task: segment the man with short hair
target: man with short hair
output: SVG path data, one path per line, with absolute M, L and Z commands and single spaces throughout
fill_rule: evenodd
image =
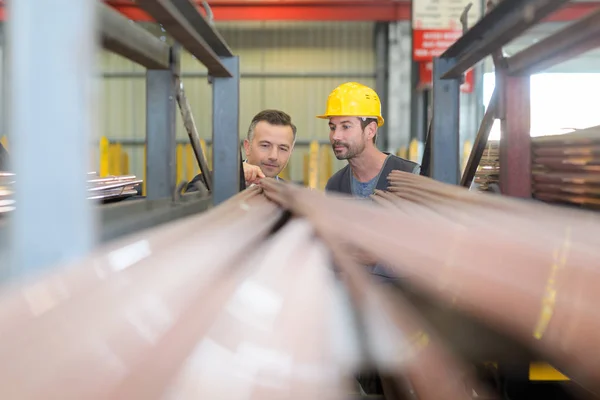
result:
M 245 180 L 247 185 L 253 184 L 265 177 L 274 178 L 280 181 L 279 175 L 288 163 L 295 143 L 297 129 L 288 114 L 280 110 L 266 109 L 255 115 L 251 122 L 243 144 L 247 159 L 243 163 Z M 201 174 L 199 174 L 187 185 L 186 192 L 196 191 L 195 182 L 201 182 Z
M 287 113 L 277 110 L 268 109 L 260 112 L 253 118 L 248 130 L 247 137 L 244 141 L 244 149 L 247 157 L 246 162 L 252 165 L 258 166 L 262 172 L 266 177 L 273 178 L 280 180 L 279 175 L 288 163 L 295 143 L 297 127 L 292 123 L 291 118 Z
M 381 113 L 381 104 L 379 98 L 374 90 L 364 85 L 354 82 L 348 82 L 339 86 L 332 91 L 328 98 L 326 112 L 316 118 L 328 119 L 330 132 L 329 137 L 336 158 L 340 160 L 347 160 L 348 164 L 329 179 L 326 186 L 326 190 L 350 194 L 356 197 L 366 198 L 372 194 L 375 189 L 386 190 L 388 186 L 387 177 L 392 170 L 397 170 L 419 174 L 420 168 L 418 164 L 379 150 L 376 145 L 377 129 L 385 123 Z

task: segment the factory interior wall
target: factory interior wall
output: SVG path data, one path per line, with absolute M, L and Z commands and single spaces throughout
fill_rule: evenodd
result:
M 324 111 L 326 99 L 330 91 L 338 85 L 347 81 L 358 81 L 375 88 L 374 23 L 312 22 L 237 22 L 233 23 L 217 23 L 217 27 L 235 54 L 240 55 L 240 72 L 253 75 L 241 78 L 240 97 L 240 138 L 245 135 L 251 119 L 258 111 L 267 108 L 277 108 L 289 113 L 298 128 L 298 140 L 328 140 L 327 122 L 314 117 Z M 100 55 L 103 77 L 101 115 L 101 133 L 110 140 L 129 139 L 143 140 L 145 136 L 145 78 L 144 69 L 121 57 L 105 51 Z M 188 53 L 182 53 L 182 79 L 201 138 L 210 139 L 212 132 L 212 92 L 205 75 L 206 69 Z M 290 165 L 291 179 L 301 180 L 303 175 L 303 157 L 308 150 L 308 146 L 296 146 Z M 125 146 L 125 150 L 130 154 L 130 172 L 139 176 L 143 176 L 143 146 Z M 177 131 L 178 138 L 185 139 L 187 135 L 178 112 Z M 334 171 L 342 167 L 345 163 L 334 159 Z M 160 34 L 159 26 L 149 26 L 150 30 Z
M 600 92 L 600 73 L 564 73 L 540 73 L 531 77 L 531 137 L 564 133 L 574 129 L 580 129 L 600 125 L 600 115 L 597 111 L 596 93 Z M 484 107 L 488 105 L 494 89 L 495 81 L 493 73 L 485 73 L 484 78 Z M 490 134 L 489 140 L 500 140 L 500 120 L 496 120 Z

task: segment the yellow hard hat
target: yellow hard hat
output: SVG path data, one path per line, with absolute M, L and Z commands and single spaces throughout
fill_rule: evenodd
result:
M 371 88 L 356 82 L 348 82 L 339 86 L 332 91 L 328 98 L 326 112 L 322 115 L 317 116 L 317 118 L 326 119 L 335 116 L 346 116 L 367 117 L 376 118 L 378 127 L 384 125 L 384 119 L 381 114 L 381 104 L 377 93 Z

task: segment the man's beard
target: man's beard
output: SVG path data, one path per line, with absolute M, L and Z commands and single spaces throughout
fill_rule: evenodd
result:
M 347 160 L 353 158 L 364 150 L 364 146 L 362 146 L 362 148 L 351 147 L 351 146 L 345 143 L 338 141 L 336 141 L 332 143 L 332 149 L 334 150 L 334 154 L 338 160 Z M 339 154 L 335 152 L 335 147 L 341 147 L 339 146 L 347 148 L 346 149 L 348 150 L 344 153 L 339 153 Z

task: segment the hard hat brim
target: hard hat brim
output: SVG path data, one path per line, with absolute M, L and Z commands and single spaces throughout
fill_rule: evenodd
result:
M 325 114 L 321 115 L 317 115 L 316 118 L 321 119 L 329 119 L 332 117 L 336 117 L 345 116 L 343 115 L 334 115 Z M 374 116 L 369 118 L 376 118 L 378 127 L 379 127 L 383 126 L 385 121 L 383 117 L 379 116 Z M 364 116 L 352 116 L 354 117 L 358 117 L 359 118 Z M 350 116 L 352 115 L 347 115 Z

